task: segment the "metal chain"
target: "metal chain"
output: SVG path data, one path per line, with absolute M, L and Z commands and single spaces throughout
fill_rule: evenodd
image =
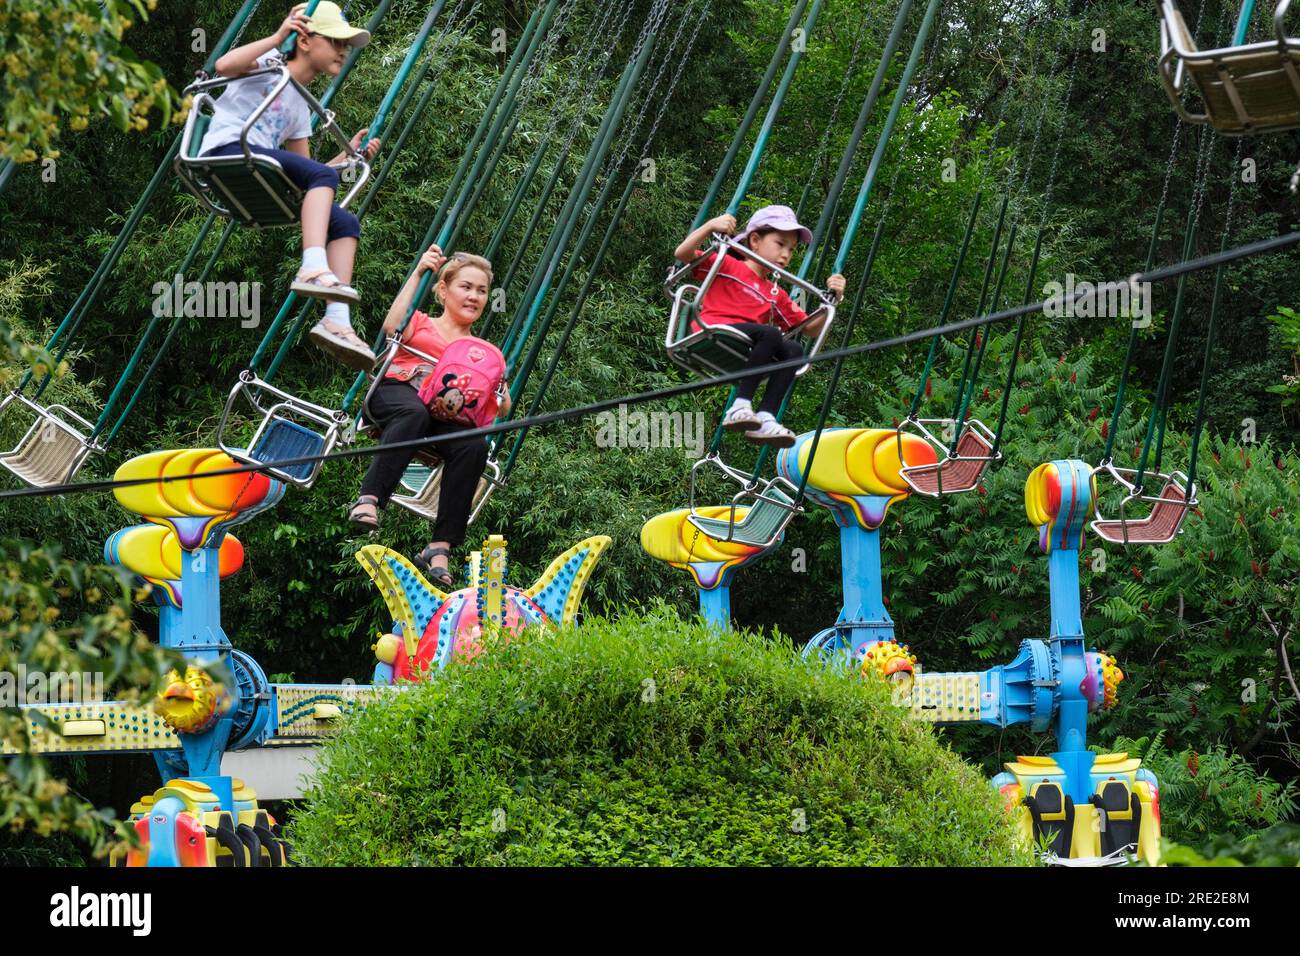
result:
M 1042 198 L 1043 214 L 1043 222 L 1045 223 L 1058 170 L 1061 150 L 1065 137 L 1058 135 L 1055 139 L 1055 145 Z M 1077 76 L 1077 69 L 1080 56 L 1078 47 L 1076 47 L 1069 71 L 1066 89 L 1062 103 L 1062 110 L 1067 117 Z M 1027 187 L 1033 163 L 1027 165 L 1022 190 Z M 1087 0 L 1082 12 L 1086 13 L 1091 4 L 1091 0 Z M 1043 121 L 1040 115 L 1040 128 Z
M 867 33 L 867 26 L 872 21 L 865 9 L 858 29 L 847 70 L 814 156 L 814 163 L 809 175 L 809 183 L 815 180 L 825 160 L 825 153 L 830 141 L 842 105 L 856 72 L 856 68 L 861 56 L 861 49 Z
M 644 120 L 647 108 L 656 90 L 660 85 L 670 62 L 677 62 L 668 92 L 662 96 L 659 109 L 655 118 L 650 136 L 646 139 L 641 152 L 647 150 L 665 112 L 668 101 L 693 47 L 704 18 L 693 15 L 700 0 L 695 0 L 683 16 L 678 19 L 678 27 L 659 63 L 658 70 L 647 87 L 636 112 L 635 121 L 629 126 L 616 158 L 609 167 L 610 175 L 614 175 L 626 159 L 637 130 Z M 695 24 L 685 52 L 678 56 L 677 51 L 687 22 L 692 20 Z
M 693 31 L 688 39 L 686 47 L 669 82 L 668 88 L 662 100 L 643 144 L 642 153 L 646 153 L 652 144 L 662 120 L 665 115 L 672 95 L 675 90 L 684 71 L 684 67 L 689 59 L 704 21 L 707 17 L 707 13 L 703 16 L 697 17 Z
M 566 155 L 572 147 L 579 133 L 583 127 L 583 119 L 597 92 L 598 82 L 592 82 L 588 84 L 578 108 L 575 112 L 561 149 L 557 155 L 562 156 Z M 611 43 L 600 60 L 600 68 L 596 78 L 604 77 L 604 71 L 612 60 L 615 44 Z M 621 38 L 623 28 L 631 9 L 630 3 L 625 6 L 625 13 L 620 25 L 618 36 Z M 639 41 L 637 48 L 639 55 L 640 45 Z
M 541 85 L 542 68 L 550 59 L 576 7 L 576 0 L 565 0 L 564 4 L 557 13 L 535 55 L 530 61 L 520 88 L 516 110 L 516 115 L 520 115 L 531 103 Z
M 595 57 L 587 60 L 580 69 L 571 75 L 569 84 L 560 95 L 560 100 L 567 100 L 576 95 L 579 88 L 585 86 L 586 92 L 584 104 L 590 101 L 595 84 L 588 79 L 594 75 L 603 76 L 604 70 L 609 63 L 613 48 L 622 36 L 633 5 L 630 1 L 621 4 L 621 16 L 612 33 L 612 41 L 607 45 L 604 57 Z M 603 6 L 601 19 L 593 31 L 593 38 L 604 37 L 607 20 L 614 7 L 612 3 Z M 558 126 L 563 115 L 562 110 L 551 110 L 548 122 L 542 133 L 543 139 L 550 136 Z
M 1009 102 L 1009 93 L 1014 83 L 1017 68 L 1027 43 L 1027 31 L 1020 33 L 1015 54 L 1008 72 L 1008 88 L 1002 97 L 997 119 L 995 123 L 984 165 L 980 177 L 979 189 L 983 189 L 993 158 L 1001 131 L 1003 121 Z
M 1025 164 L 1023 181 L 1015 190 L 1017 199 L 1021 196 L 1028 185 L 1039 146 L 1044 123 L 1052 98 L 1044 94 L 1041 98 L 1041 107 L 1038 112 L 1033 135 Z M 1057 75 L 1062 58 L 1066 39 L 1070 31 L 1067 25 L 1060 30 L 1052 57 L 1049 77 Z M 1076 45 L 1072 56 L 1064 102 L 1068 104 L 1072 92 L 1078 60 L 1078 46 Z M 1008 191 L 1012 189 L 1019 157 L 1014 155 L 1008 173 L 1007 185 Z M 1057 148 L 1053 160 L 1053 179 L 1055 174 L 1055 164 L 1063 137 L 1057 137 Z M 1080 12 L 1080 20 L 1085 15 L 1092 0 L 1086 0 Z

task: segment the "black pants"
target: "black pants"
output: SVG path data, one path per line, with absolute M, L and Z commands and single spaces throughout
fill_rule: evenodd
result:
M 803 354 L 803 348 L 796 342 L 786 339 L 774 325 L 746 323 L 730 326 L 744 333 L 755 343 L 750 355 L 748 368 L 756 368 L 771 363 L 795 358 Z M 772 372 L 759 410 L 775 415 L 793 383 L 797 369 L 792 367 Z M 759 374 L 741 380 L 737 388 L 737 398 L 752 400 L 761 381 L 766 376 Z
M 447 541 L 453 547 L 463 542 L 477 484 L 483 473 L 488 455 L 488 445 L 482 437 L 436 442 L 433 446 L 443 462 L 438 510 L 432 537 L 433 541 Z M 410 383 L 386 378 L 376 389 L 370 400 L 369 411 L 382 431 L 380 446 L 463 430 L 464 426 L 434 420 Z M 401 449 L 374 455 L 361 487 L 361 494 L 376 496 L 380 507 L 385 506 L 396 489 L 403 473 L 414 457 L 416 449 Z

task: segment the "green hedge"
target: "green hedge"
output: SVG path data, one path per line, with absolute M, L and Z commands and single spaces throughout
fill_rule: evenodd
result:
M 369 707 L 322 750 L 318 782 L 289 829 L 299 862 L 317 865 L 978 865 L 1026 863 L 987 780 L 891 703 L 886 690 L 799 660 L 790 647 L 748 635 L 717 634 L 659 608 L 648 616 L 589 621 L 581 628 L 525 635 L 410 691 Z

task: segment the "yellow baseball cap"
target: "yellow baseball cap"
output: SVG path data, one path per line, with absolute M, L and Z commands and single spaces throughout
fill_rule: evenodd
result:
M 321 0 L 308 18 L 308 26 L 309 32 L 333 39 L 348 40 L 354 48 L 363 48 L 370 42 L 370 35 L 368 31 L 350 26 L 338 5 L 330 0 Z M 306 5 L 301 5 L 302 10 L 306 10 Z

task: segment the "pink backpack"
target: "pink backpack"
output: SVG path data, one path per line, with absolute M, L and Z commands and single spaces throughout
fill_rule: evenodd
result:
M 481 427 L 491 424 L 498 412 L 497 390 L 505 377 L 505 358 L 495 345 L 477 337 L 467 336 L 454 340 L 446 347 L 433 371 L 422 384 L 418 394 L 435 419 L 471 427 Z

